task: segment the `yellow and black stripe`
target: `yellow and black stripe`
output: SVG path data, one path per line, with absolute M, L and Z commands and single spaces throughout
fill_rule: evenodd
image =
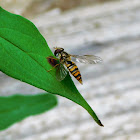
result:
M 65 64 L 68 69 L 73 76 L 82 84 L 82 80 L 80 72 L 78 68 L 74 62 L 70 61 L 66 61 Z

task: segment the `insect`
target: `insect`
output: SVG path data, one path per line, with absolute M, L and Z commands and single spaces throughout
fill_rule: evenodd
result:
M 82 79 L 81 74 L 77 66 L 72 60 L 71 58 L 74 58 L 75 60 L 75 61 L 88 64 L 94 64 L 102 62 L 102 59 L 100 57 L 93 55 L 81 55 L 83 56 L 77 55 L 73 55 L 69 54 L 66 52 L 65 52 L 63 48 L 61 48 L 55 47 L 54 50 L 55 48 L 54 55 L 58 58 L 55 58 L 52 56 L 47 57 L 48 62 L 54 67 L 48 71 L 48 72 L 54 68 L 57 68 L 56 72 L 56 76 L 57 80 L 62 81 L 66 76 L 68 72 L 64 66 L 66 66 L 70 73 L 82 84 Z M 59 64 L 57 60 L 61 61 L 59 62 Z

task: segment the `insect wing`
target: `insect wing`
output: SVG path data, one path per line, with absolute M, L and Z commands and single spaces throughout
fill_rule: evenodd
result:
M 47 57 L 48 62 L 54 67 L 55 66 L 58 64 L 57 59 L 52 56 L 48 56 L 50 57 Z
M 70 55 L 75 59 L 73 60 L 81 63 L 93 64 L 100 63 L 102 62 L 102 60 L 100 57 L 93 55 L 81 55 L 83 56 L 77 55 Z
M 56 75 L 56 77 L 58 81 L 62 81 L 66 76 L 68 72 L 67 71 L 61 63 L 60 63 L 57 68 Z

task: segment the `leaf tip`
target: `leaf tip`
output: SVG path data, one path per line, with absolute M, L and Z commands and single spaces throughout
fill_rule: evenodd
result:
M 98 123 L 98 124 L 103 127 L 105 126 L 101 123 L 100 119 Z

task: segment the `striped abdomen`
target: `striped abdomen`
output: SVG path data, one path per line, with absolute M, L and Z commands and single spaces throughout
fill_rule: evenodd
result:
M 82 80 L 80 72 L 78 68 L 74 62 L 70 61 L 66 61 L 65 64 L 68 69 L 73 76 L 82 84 Z

